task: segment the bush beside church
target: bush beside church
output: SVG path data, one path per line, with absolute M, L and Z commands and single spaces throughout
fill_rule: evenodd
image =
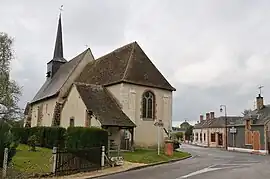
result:
M 43 147 L 52 149 L 53 147 L 73 149 L 79 149 L 97 147 L 104 145 L 104 146 L 108 146 L 108 134 L 106 130 L 101 129 L 93 127 L 89 128 L 81 127 L 71 127 L 67 129 L 60 127 L 34 127 L 30 128 L 12 128 L 12 132 L 15 140 L 16 140 L 23 144 L 28 144 L 29 138 L 35 135 L 37 139 L 36 146 Z

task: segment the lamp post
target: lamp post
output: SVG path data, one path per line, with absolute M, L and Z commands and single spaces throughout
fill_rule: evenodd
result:
M 220 105 L 220 112 L 224 111 L 223 110 L 224 107 L 225 117 L 225 147 L 227 151 L 228 148 L 228 138 L 227 123 L 227 112 L 226 105 Z

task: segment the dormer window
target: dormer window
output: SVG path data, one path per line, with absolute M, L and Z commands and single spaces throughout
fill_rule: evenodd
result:
M 247 120 L 246 121 L 246 130 L 251 130 L 251 120 L 249 119 Z

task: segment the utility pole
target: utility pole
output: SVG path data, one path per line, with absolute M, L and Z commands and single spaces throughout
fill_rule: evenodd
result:
M 220 105 L 220 112 L 224 111 L 223 110 L 224 107 L 225 117 L 225 147 L 227 151 L 228 149 L 228 137 L 227 122 L 227 112 L 226 105 Z

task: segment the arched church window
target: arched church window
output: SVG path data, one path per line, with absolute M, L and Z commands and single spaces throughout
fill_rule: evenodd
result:
M 148 119 L 154 120 L 155 108 L 155 97 L 154 93 L 151 92 L 151 91 L 147 91 L 143 93 L 142 100 L 142 118 L 148 120 L 146 119 L 150 120 Z

